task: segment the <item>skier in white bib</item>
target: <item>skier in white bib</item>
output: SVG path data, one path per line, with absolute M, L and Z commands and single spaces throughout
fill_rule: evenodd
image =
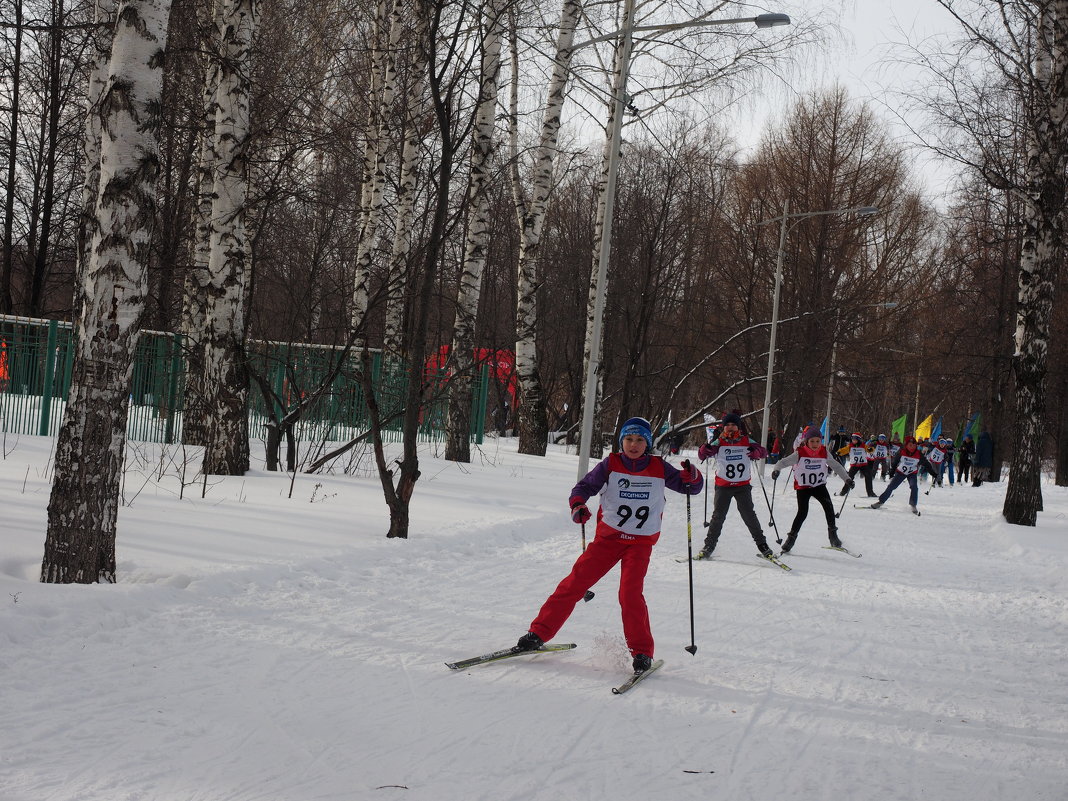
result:
M 823 445 L 820 431 L 811 426 L 805 433 L 805 440 L 794 453 L 779 462 L 771 474 L 773 480 L 777 480 L 781 470 L 793 467 L 794 486 L 797 496 L 798 510 L 782 547 L 782 553 L 790 553 L 795 543 L 800 529 L 807 516 L 810 500 L 815 499 L 823 507 L 828 526 L 829 543 L 833 547 L 839 548 L 843 546 L 837 534 L 836 516 L 827 486 L 830 471 L 834 472 L 842 478 L 846 489 L 854 487 L 854 481 L 844 467 L 835 459 L 830 457 L 827 448 Z

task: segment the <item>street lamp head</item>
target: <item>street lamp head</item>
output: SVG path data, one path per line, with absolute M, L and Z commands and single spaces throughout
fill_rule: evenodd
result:
M 755 17 L 754 22 L 758 28 L 767 28 L 783 26 L 791 24 L 791 20 L 789 15 L 781 13 L 765 13 Z

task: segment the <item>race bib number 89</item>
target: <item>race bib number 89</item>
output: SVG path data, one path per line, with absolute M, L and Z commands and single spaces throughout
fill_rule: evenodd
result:
M 733 483 L 745 482 L 751 479 L 751 466 L 746 447 L 736 446 L 722 446 L 716 457 L 716 475 L 722 480 Z

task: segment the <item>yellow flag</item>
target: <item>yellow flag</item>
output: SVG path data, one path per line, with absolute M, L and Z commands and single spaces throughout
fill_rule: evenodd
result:
M 932 430 L 933 414 L 927 417 L 916 429 L 915 436 L 918 441 L 930 438 Z

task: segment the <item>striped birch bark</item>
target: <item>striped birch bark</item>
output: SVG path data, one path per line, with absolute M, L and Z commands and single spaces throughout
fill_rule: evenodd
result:
M 479 97 L 475 117 L 470 159 L 470 174 L 468 192 L 468 222 L 463 263 L 458 290 L 451 356 L 453 369 L 449 384 L 449 400 L 445 459 L 461 462 L 470 462 L 470 414 L 472 398 L 472 372 L 474 368 L 474 335 L 483 273 L 486 262 L 490 227 L 490 209 L 487 192 L 492 159 L 495 148 L 494 125 L 497 104 L 501 48 L 505 14 L 510 0 L 490 0 L 488 14 L 483 20 L 482 50 Z
M 379 227 L 383 212 L 386 184 L 387 119 L 395 98 L 397 82 L 397 52 L 404 21 L 403 0 L 394 0 L 389 7 L 388 30 L 384 52 L 376 55 L 376 62 L 380 64 L 381 85 L 377 94 L 371 95 L 372 123 L 368 127 L 364 159 L 365 181 L 363 191 L 362 224 L 358 240 L 351 314 L 351 325 L 354 331 L 363 325 L 369 302 L 369 289 Z
M 156 133 L 160 122 L 163 55 L 171 0 L 127 0 L 119 4 L 106 83 L 97 106 L 100 119 L 99 177 L 91 239 L 81 287 L 83 298 L 70 392 L 56 448 L 55 472 L 49 506 L 41 581 L 48 583 L 116 582 L 115 535 L 126 435 L 132 357 L 144 311 L 152 225 L 156 211 L 156 179 L 160 170 Z
M 593 257 L 587 307 L 587 322 L 583 356 L 583 375 L 587 374 L 591 358 L 595 358 L 596 368 L 596 389 L 594 395 L 593 436 L 589 446 L 589 457 L 595 459 L 603 455 L 603 442 L 600 432 L 604 430 L 601 421 L 601 399 L 603 395 L 603 324 L 600 341 L 593 342 L 594 319 L 597 296 L 596 278 L 602 237 L 606 235 L 611 236 L 611 220 L 607 221 L 607 233 L 605 229 L 605 210 L 607 203 L 609 165 L 613 150 L 621 148 L 622 144 L 610 138 L 615 118 L 615 103 L 610 102 L 601 172 L 598 179 L 597 202 L 593 243 Z M 621 51 L 617 47 L 614 60 L 612 97 L 617 97 L 622 68 Z M 604 290 L 607 305 L 608 286 L 611 282 L 607 281 Z
M 403 330 L 409 271 L 408 264 L 411 251 L 421 151 L 426 117 L 429 111 L 425 82 L 419 77 L 414 79 L 408 93 L 406 107 L 406 125 L 397 190 L 394 237 L 386 275 L 386 307 L 383 349 L 386 360 L 395 362 L 403 356 Z M 422 76 L 426 69 L 423 48 L 413 48 L 410 72 L 415 76 Z M 419 42 L 425 40 L 425 17 L 419 13 L 414 21 L 413 41 Z
M 117 1 L 113 0 L 95 0 L 93 17 L 96 28 L 94 40 L 93 60 L 90 68 L 85 102 L 86 110 L 85 134 L 82 147 L 85 167 L 78 234 L 77 258 L 78 262 L 72 307 L 74 319 L 80 319 L 83 302 L 82 285 L 84 274 L 90 259 L 90 248 L 96 225 L 96 207 L 100 178 L 101 120 L 99 105 L 107 87 Z
M 544 396 L 540 380 L 536 337 L 537 321 L 537 293 L 541 239 L 547 203 L 552 187 L 558 137 L 570 66 L 575 31 L 582 11 L 582 0 L 564 0 L 560 14 L 555 56 L 538 143 L 534 156 L 534 168 L 530 198 L 526 196 L 520 175 L 518 145 L 518 56 L 514 40 L 512 50 L 512 75 L 509 121 L 512 187 L 520 231 L 520 247 L 517 281 L 516 352 L 516 370 L 520 396 L 517 411 L 520 453 L 544 455 L 547 447 L 548 427 Z
M 1035 526 L 1042 507 L 1041 480 L 1041 461 L 1044 433 L 1045 392 L 1055 280 L 1064 252 L 1065 169 L 1068 152 L 1068 0 L 1057 0 L 1039 14 L 1034 72 L 1036 104 L 1029 137 L 1024 198 L 1024 219 L 1018 289 L 1014 363 L 1017 424 L 1013 428 L 1013 452 L 1003 512 L 1008 523 Z
M 211 39 L 203 57 L 202 120 L 200 154 L 197 170 L 197 203 L 191 265 L 184 278 L 181 330 L 185 341 L 186 373 L 182 422 L 182 440 L 186 445 L 203 446 L 207 441 L 206 437 L 203 345 L 201 337 L 205 322 L 204 293 L 209 281 L 208 266 L 212 236 L 212 201 L 218 157 L 215 148 L 216 93 L 218 88 L 220 61 L 217 20 L 221 11 L 220 0 L 216 0 L 211 9 Z
M 203 469 L 206 474 L 243 475 L 249 467 L 248 416 L 248 378 L 244 349 L 246 306 L 250 251 L 245 221 L 248 186 L 247 150 L 250 132 L 251 48 L 259 16 L 259 0 L 223 0 L 218 21 L 222 54 L 216 95 L 215 152 L 217 156 L 212 203 L 210 248 L 204 292 L 204 324 L 201 333 L 205 406 L 205 447 Z

